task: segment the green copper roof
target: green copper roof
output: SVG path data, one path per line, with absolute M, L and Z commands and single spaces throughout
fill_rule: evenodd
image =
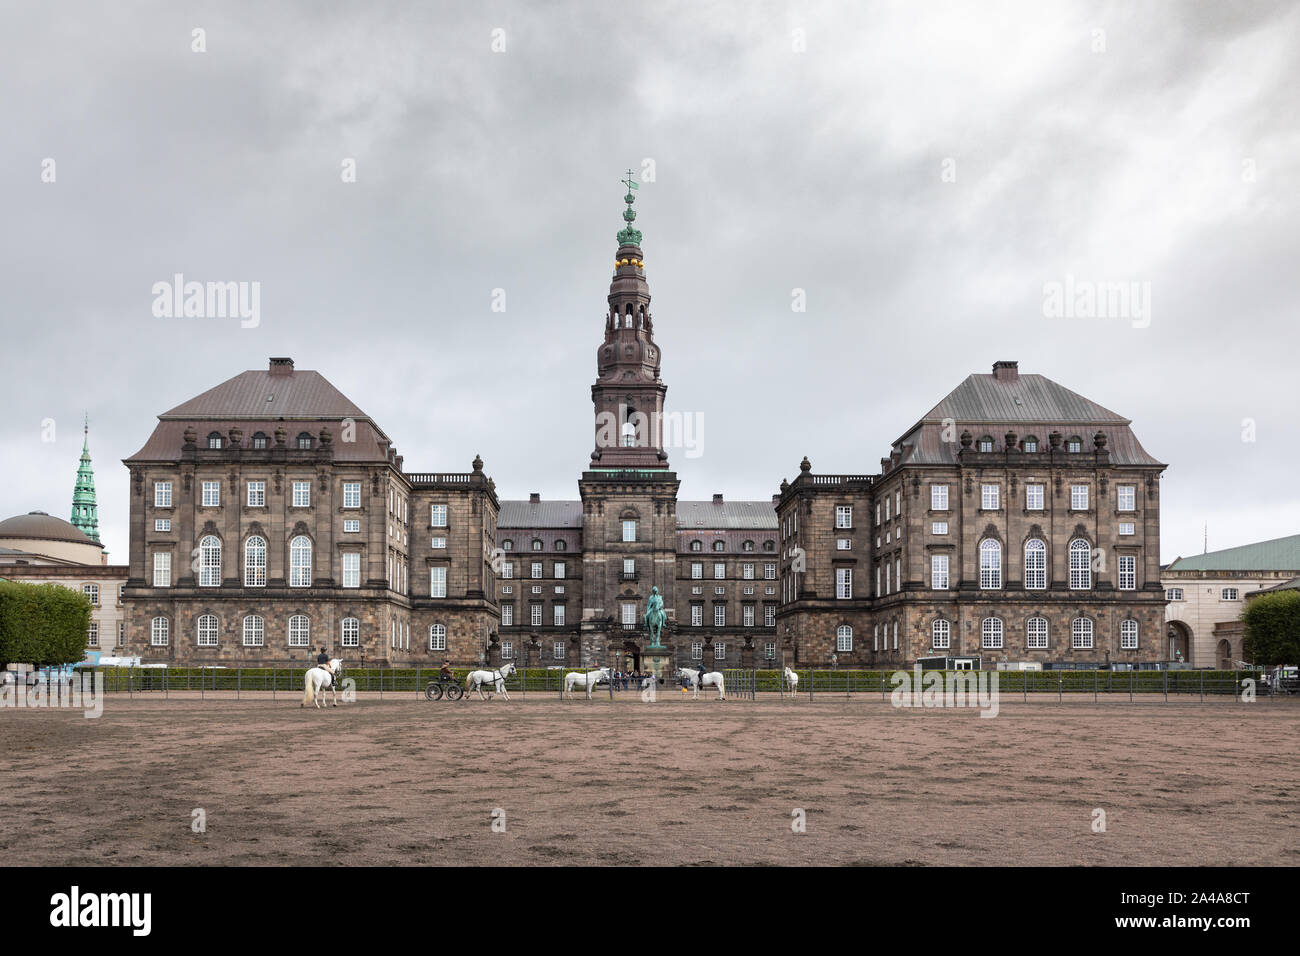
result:
M 75 485 L 70 522 L 94 541 L 99 542 L 96 499 L 92 466 L 88 446 L 88 420 L 84 427 L 83 447 Z
M 627 226 L 616 234 L 620 245 L 639 245 L 642 237 L 642 232 L 633 228 L 633 223 L 636 218 L 636 213 L 632 206 L 635 199 L 633 191 L 639 189 L 639 185 L 633 176 L 633 172 L 630 168 L 627 172 L 627 179 L 620 181 L 627 187 L 628 191 L 624 198 L 627 207 L 622 214 Z
M 1300 534 L 1174 560 L 1166 569 L 1174 571 L 1300 571 Z

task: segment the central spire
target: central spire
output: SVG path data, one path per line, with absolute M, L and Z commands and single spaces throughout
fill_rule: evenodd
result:
M 74 490 L 71 523 L 94 541 L 99 542 L 96 498 L 91 460 L 88 448 L 88 415 L 83 424 L 83 447 Z
M 633 170 L 629 168 L 627 172 L 627 179 L 621 181 L 626 185 L 628 191 L 624 198 L 627 207 L 622 214 L 627 226 L 616 235 L 621 246 L 630 245 L 639 246 L 643 234 L 632 225 L 636 217 L 636 212 L 632 207 L 636 197 L 633 191 L 639 189 L 639 185 L 633 176 Z

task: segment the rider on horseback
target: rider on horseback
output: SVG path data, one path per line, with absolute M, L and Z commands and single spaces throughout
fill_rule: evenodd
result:
M 320 652 L 317 656 L 317 666 L 328 670 L 328 665 L 330 659 L 325 647 L 321 646 Z

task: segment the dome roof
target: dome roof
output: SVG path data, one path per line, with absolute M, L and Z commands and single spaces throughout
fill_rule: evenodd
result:
M 25 515 L 19 515 L 0 521 L 0 539 L 39 539 L 69 542 L 102 548 L 101 544 L 96 542 L 69 522 L 40 511 L 32 511 Z

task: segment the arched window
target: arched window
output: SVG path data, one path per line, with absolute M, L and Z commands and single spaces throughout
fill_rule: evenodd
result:
M 264 587 L 266 583 L 266 540 L 254 534 L 245 541 L 244 568 L 244 587 Z
M 344 617 L 341 623 L 341 647 L 359 647 L 359 620 L 354 617 Z
M 1036 453 L 1038 450 L 1038 439 L 1034 436 L 1026 436 L 1023 440 L 1023 451 L 1027 453 Z
M 533 539 L 531 543 L 531 547 L 533 551 L 543 551 L 543 543 L 541 539 Z
M 695 540 L 690 543 L 690 551 L 694 552 L 698 552 L 702 551 L 702 544 L 699 540 Z
M 442 624 L 432 624 L 430 627 L 430 651 L 446 651 L 446 626 Z
M 1138 634 L 1139 630 L 1137 621 L 1132 619 L 1121 621 L 1121 649 L 1126 650 L 1135 650 L 1138 646 Z
M 1071 631 L 1072 635 L 1072 648 L 1077 649 L 1092 649 L 1094 645 L 1093 622 L 1086 618 L 1076 618 L 1072 623 Z
M 979 545 L 980 575 L 980 588 L 1002 588 L 1002 561 L 1001 546 L 999 542 L 993 539 L 986 539 Z
M 243 620 L 243 631 L 242 642 L 245 647 L 264 647 L 264 630 L 265 626 L 263 618 L 257 615 L 248 615 Z
M 1091 549 L 1089 543 L 1083 539 L 1074 539 L 1069 546 L 1069 589 L 1085 590 L 1092 588 L 1091 561 Z
M 1067 442 L 1067 451 L 1071 453 L 1079 453 L 1082 449 L 1082 439 L 1078 436 L 1071 436 Z
M 951 622 L 941 619 L 936 619 L 932 624 L 932 647 L 937 650 L 944 649 L 949 649 L 951 645 Z
M 853 631 L 851 626 L 847 625 L 841 625 L 837 627 L 836 636 L 836 652 L 851 652 L 853 649 Z
M 218 643 L 218 620 L 215 615 L 205 614 L 199 617 L 197 623 L 197 645 L 201 647 L 216 647 Z
M 556 540 L 554 544 L 554 551 L 567 551 L 567 545 L 565 541 L 561 540 Z
M 1024 578 L 1024 585 L 1026 589 L 1043 589 L 1047 588 L 1046 571 L 1046 545 L 1042 540 L 1032 539 L 1026 542 L 1024 558 L 1025 565 Z
M 994 439 L 990 436 L 984 436 L 979 439 L 978 444 L 978 451 L 983 452 L 993 452 L 995 449 L 995 444 Z
M 290 647 L 305 647 L 310 646 L 310 622 L 308 617 L 304 615 L 294 615 L 289 618 L 288 639 Z
M 753 540 L 747 540 L 743 543 L 742 550 L 746 552 L 752 552 L 756 549 Z
M 169 643 L 169 619 L 165 617 L 154 617 L 151 622 L 151 646 L 167 646 Z
M 713 543 L 712 548 L 714 552 L 723 552 L 725 549 L 725 544 L 722 540 L 718 540 Z
M 221 542 L 215 535 L 206 535 L 199 541 L 199 586 L 204 587 L 216 587 L 221 585 Z
M 775 550 L 775 542 L 771 540 L 764 541 L 763 549 L 767 552 L 771 552 Z
M 219 449 L 223 447 L 223 438 L 219 432 L 214 431 L 209 434 L 207 438 L 207 447 L 210 449 Z
M 502 547 L 503 551 L 509 552 L 513 550 L 513 541 L 510 539 L 505 539 L 502 543 Z
M 265 433 L 258 431 L 252 437 L 252 448 L 257 449 L 266 449 L 269 445 L 269 438 Z
M 1033 617 L 1026 622 L 1026 647 L 1031 650 L 1048 648 L 1048 623 L 1045 618 Z
M 296 443 L 298 449 L 311 449 L 313 441 L 312 436 L 307 432 L 302 432 L 297 436 Z
M 308 537 L 300 535 L 293 538 L 290 544 L 290 587 L 307 587 L 311 586 L 312 564 L 312 543 Z
M 1003 622 L 998 618 L 993 617 L 984 619 L 981 631 L 981 647 L 985 649 L 1001 649 L 1003 645 Z

